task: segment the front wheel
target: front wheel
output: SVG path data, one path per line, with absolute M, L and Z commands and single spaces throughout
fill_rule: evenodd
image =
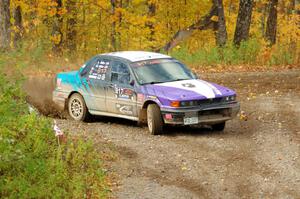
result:
M 162 116 L 160 110 L 160 108 L 155 104 L 149 104 L 147 108 L 147 121 L 149 130 L 152 135 L 157 135 L 162 134 L 163 130 L 163 121 Z
M 76 93 L 70 96 L 68 103 L 68 110 L 69 114 L 72 118 L 73 119 L 79 121 L 86 121 L 88 117 L 88 113 L 89 114 L 84 100 L 82 96 L 80 94 Z
M 212 129 L 215 131 L 223 131 L 225 128 L 225 122 L 221 122 L 223 123 L 220 123 L 212 125 Z

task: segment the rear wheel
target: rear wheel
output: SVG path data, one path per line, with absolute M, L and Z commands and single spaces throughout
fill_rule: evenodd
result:
M 69 114 L 74 120 L 81 121 L 86 121 L 88 118 L 89 113 L 88 112 L 85 102 L 83 98 L 80 94 L 76 93 L 74 95 L 73 93 L 69 99 L 68 104 L 68 110 Z
M 212 129 L 215 131 L 223 131 L 225 128 L 225 122 L 221 122 L 223 123 L 220 123 L 212 125 Z
M 162 116 L 160 110 L 160 108 L 155 104 L 149 104 L 147 108 L 147 121 L 149 130 L 152 135 L 155 135 L 162 134 L 163 130 L 163 121 Z

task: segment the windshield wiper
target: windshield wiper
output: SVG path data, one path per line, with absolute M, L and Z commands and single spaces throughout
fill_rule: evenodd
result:
M 178 78 L 178 79 L 167 81 L 155 81 L 144 83 L 141 85 L 150 84 L 154 84 L 163 83 L 170 82 L 179 81 L 186 80 L 190 80 L 190 78 Z
M 159 81 L 153 81 L 146 84 L 152 84 L 163 83 L 165 82 Z
M 179 78 L 177 79 L 168 81 L 168 82 L 181 81 L 186 80 L 190 80 L 190 78 Z
M 161 81 L 153 81 L 151 82 L 144 83 L 141 85 L 152 84 L 165 83 Z

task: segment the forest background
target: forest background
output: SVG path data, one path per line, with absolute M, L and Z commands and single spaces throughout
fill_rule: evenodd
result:
M 77 66 L 96 54 L 113 51 L 130 50 L 139 50 L 158 51 L 170 54 L 190 65 L 195 67 L 208 66 L 213 67 L 233 65 L 246 65 L 248 69 L 257 66 L 282 66 L 287 67 L 298 66 L 300 62 L 300 2 L 296 0 L 203 0 L 165 0 L 161 1 L 155 0 L 2 0 L 0 4 L 0 20 L 1 24 L 0 35 L 0 48 L 2 52 L 13 51 L 22 57 L 27 56 L 29 65 L 34 61 L 44 60 L 36 66 L 43 68 L 43 63 L 47 63 L 46 69 L 51 62 L 62 64 L 73 63 Z M 18 57 L 14 53 L 14 58 Z

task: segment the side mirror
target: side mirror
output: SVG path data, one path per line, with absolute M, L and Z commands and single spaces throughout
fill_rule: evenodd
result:
M 135 81 L 133 80 L 131 80 L 130 83 L 131 86 L 134 86 L 135 85 Z
M 87 70 L 84 70 L 80 71 L 80 76 L 83 76 L 87 74 Z
M 200 78 L 194 71 L 193 74 L 195 78 L 196 79 L 200 79 Z

